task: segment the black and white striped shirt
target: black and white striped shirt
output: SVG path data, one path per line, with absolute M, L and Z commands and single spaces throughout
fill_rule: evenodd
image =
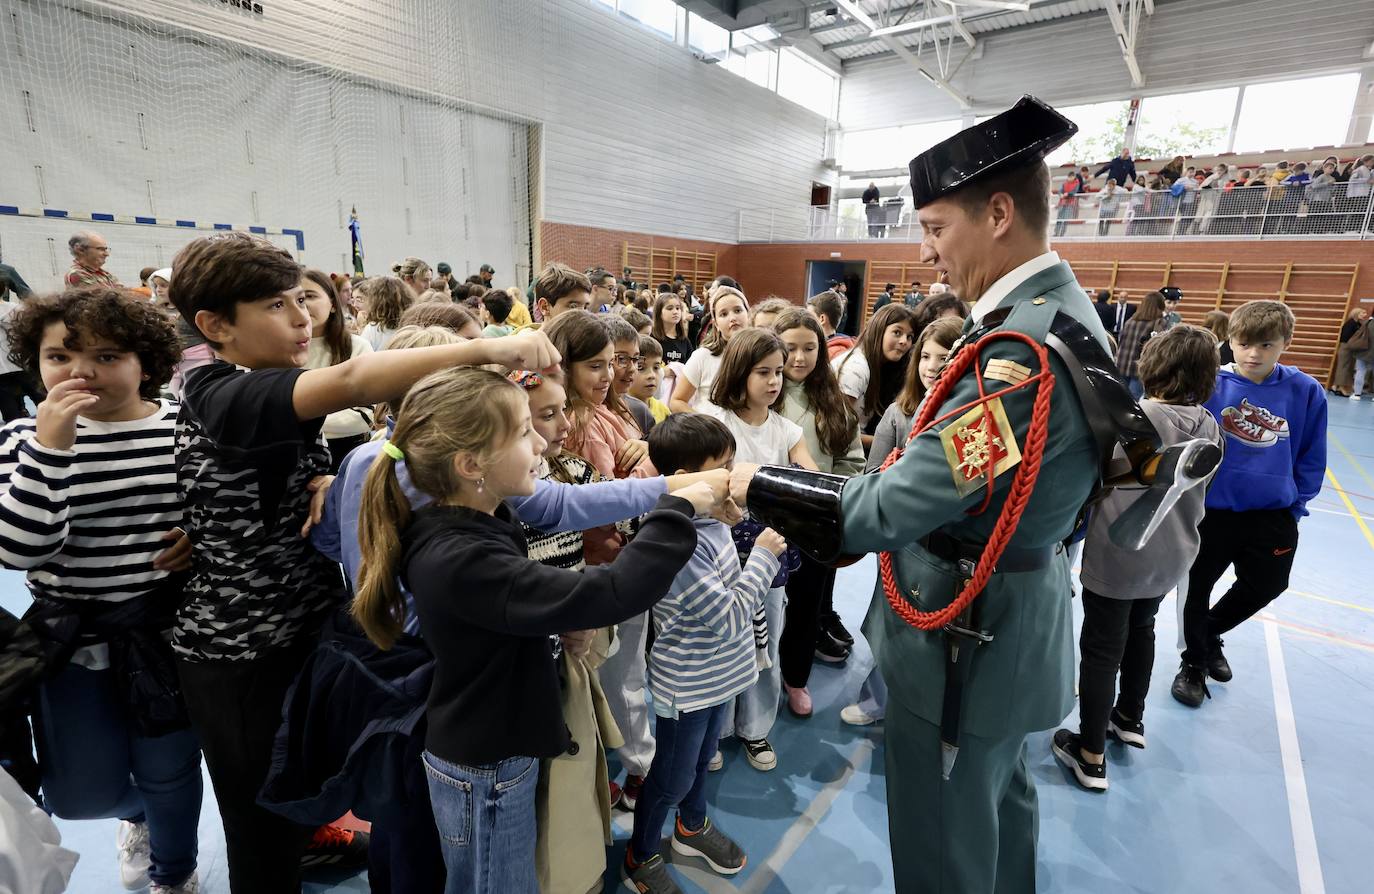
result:
M 178 404 L 162 400 L 153 415 L 140 419 L 110 423 L 78 418 L 76 442 L 71 450 L 53 450 L 37 443 L 35 419 L 16 419 L 0 427 L 0 564 L 25 571 L 33 594 L 57 599 L 123 601 L 151 592 L 168 573 L 152 568 L 156 557 L 173 544 L 162 537 L 183 521 L 173 455 Z

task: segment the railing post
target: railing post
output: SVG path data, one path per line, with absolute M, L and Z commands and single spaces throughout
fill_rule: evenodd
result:
M 770 216 L 769 235 L 768 242 L 771 244 L 774 240 L 774 228 L 776 209 L 770 209 Z
M 1360 237 L 1362 241 L 1370 237 L 1370 229 L 1371 217 L 1374 216 L 1374 189 L 1366 198 L 1366 209 L 1363 222 L 1361 228 Z
M 1272 190 L 1272 185 L 1267 185 L 1263 187 L 1266 190 L 1264 206 L 1262 210 L 1262 216 L 1259 237 L 1262 241 L 1266 234 L 1268 213 L 1271 202 Z
M 745 212 L 743 208 L 737 210 L 737 242 L 743 243 L 743 221 Z

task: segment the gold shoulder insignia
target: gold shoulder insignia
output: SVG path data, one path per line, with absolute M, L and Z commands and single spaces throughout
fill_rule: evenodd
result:
M 1033 299 L 1032 304 L 1037 306 L 1044 305 L 1047 301 L 1046 297 L 1041 296 Z
M 940 436 L 957 492 L 962 498 L 984 486 L 990 465 L 998 476 L 1020 463 L 1021 456 L 1013 428 L 1006 414 L 1000 398 L 994 398 L 959 417 L 942 430 Z
M 1030 368 L 1010 360 L 1002 359 L 994 359 L 989 361 L 984 371 L 984 378 L 993 379 L 1013 385 L 1017 385 L 1029 378 L 1032 372 Z

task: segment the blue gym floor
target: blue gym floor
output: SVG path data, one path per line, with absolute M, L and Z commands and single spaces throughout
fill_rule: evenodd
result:
M 1374 710 L 1374 598 L 1359 581 L 1374 559 L 1374 405 L 1332 397 L 1327 482 L 1303 523 L 1290 592 L 1226 638 L 1235 681 L 1211 686 L 1213 698 L 1196 711 L 1173 702 L 1167 690 L 1177 666 L 1175 604 L 1171 596 L 1160 612 L 1154 685 L 1146 718 L 1150 745 L 1144 752 L 1108 746 L 1110 792 L 1090 795 L 1071 783 L 1049 752 L 1049 731 L 1030 736 L 1030 753 L 1041 804 L 1039 889 L 1048 892 L 1303 892 L 1371 891 L 1374 832 Z M 710 777 L 714 820 L 748 851 L 750 863 L 734 880 L 721 879 L 690 863 L 674 870 L 687 891 L 816 892 L 892 891 L 885 806 L 882 726 L 857 729 L 842 725 L 837 711 L 854 696 L 870 657 L 862 641 L 845 667 L 815 666 L 811 686 L 817 713 L 805 723 L 782 711 L 773 738 L 780 765 L 770 774 L 754 771 L 735 747 L 727 748 L 725 770 Z M 114 822 L 59 822 L 66 845 L 83 854 L 70 890 L 83 893 L 115 891 Z M 201 823 L 201 879 L 205 894 L 228 892 L 222 835 L 207 779 L 207 799 Z M 835 600 L 848 626 L 857 633 L 871 595 L 876 564 L 871 558 L 840 573 Z M 0 604 L 20 611 L 26 602 L 18 574 L 0 575 Z M 308 892 L 368 890 L 364 877 L 305 885 Z M 628 833 L 628 816 L 620 813 L 609 866 L 617 867 Z

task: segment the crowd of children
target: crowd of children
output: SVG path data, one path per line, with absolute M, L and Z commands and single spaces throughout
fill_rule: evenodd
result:
M 705 779 L 736 747 L 759 772 L 781 763 L 771 739 L 779 707 L 810 718 L 812 661 L 845 662 L 854 642 L 833 609 L 835 574 L 745 515 L 728 494 L 759 465 L 794 465 L 850 477 L 874 469 L 909 437 L 912 421 L 963 331 L 967 307 L 951 294 L 878 307 L 856 340 L 840 334 L 845 303 L 828 291 L 800 306 L 771 297 L 752 308 L 739 282 L 718 276 L 699 305 L 686 284 L 663 284 L 654 295 L 555 262 L 540 272 L 529 295 L 456 282 L 414 257 L 358 283 L 300 267 L 288 253 L 251 234 L 227 232 L 192 241 L 163 273 L 165 302 L 100 286 L 27 301 L 4 318 L 15 365 L 42 380 L 46 398 L 0 430 L 0 563 L 26 572 L 34 603 L 24 621 L 51 641 L 22 710 L 33 712 L 38 772 L 26 788 L 61 818 L 117 818 L 122 886 L 195 893 L 202 755 L 225 832 L 231 890 L 239 894 L 299 890 L 304 855 L 344 807 L 373 821 L 366 862 L 373 891 L 582 893 L 601 886 L 614 807 L 634 813 L 621 876 L 641 894 L 678 891 L 659 844 L 671 816 L 671 852 L 733 876 L 749 857 L 710 817 Z M 1165 444 L 1205 437 L 1226 449 L 1211 489 L 1190 491 L 1140 553 L 1118 550 L 1105 533 L 1135 495 L 1120 489 L 1092 507 L 1084 544 L 1079 729 L 1056 732 L 1052 751 L 1085 788 L 1106 789 L 1106 737 L 1141 748 L 1158 605 L 1182 578 L 1185 648 L 1172 696 L 1198 707 L 1212 681 L 1232 679 L 1220 638 L 1285 590 L 1301 516 L 1322 482 L 1326 402 L 1319 384 L 1276 360 L 1291 341 L 1295 319 L 1283 303 L 1248 302 L 1222 323 L 1235 361 L 1222 366 L 1214 333 L 1186 325 L 1142 328 L 1124 371 Z M 346 652 L 377 681 L 395 673 L 417 684 L 342 699 L 324 680 Z M 875 669 L 841 719 L 858 726 L 883 720 L 886 688 Z M 331 736 L 387 744 L 340 754 L 309 744 Z M 399 810 L 365 789 L 377 778 L 393 782 Z M 1210 591 L 1229 566 L 1238 579 L 1214 606 Z M 610 780 L 605 750 L 615 749 L 626 776 Z M 6 768 L 25 765 L 7 738 Z M 282 780 L 305 762 L 308 779 Z

